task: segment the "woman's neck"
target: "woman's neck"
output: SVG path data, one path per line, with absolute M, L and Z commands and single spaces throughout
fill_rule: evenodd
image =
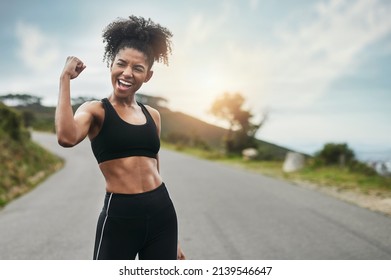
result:
M 111 94 L 108 99 L 113 104 L 115 104 L 122 107 L 132 107 L 137 106 L 135 95 L 131 96 L 127 96 L 123 98 L 119 97 L 114 94 Z

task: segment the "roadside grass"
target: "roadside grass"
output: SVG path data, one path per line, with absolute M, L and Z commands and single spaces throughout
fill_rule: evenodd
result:
M 364 194 L 368 194 L 382 196 L 391 196 L 391 177 L 383 177 L 377 174 L 371 175 L 367 175 L 362 173 L 351 171 L 347 167 L 330 166 L 325 167 L 307 167 L 297 172 L 283 175 L 289 180 L 300 180 L 305 181 L 323 186 L 330 186 L 335 187 L 341 190 L 347 190 L 358 191 Z
M 372 175 L 367 175 L 363 173 L 352 171 L 347 167 L 329 166 L 316 167 L 309 164 L 300 171 L 290 173 L 286 173 L 282 171 L 283 161 L 269 161 L 245 160 L 238 156 L 234 157 L 226 157 L 221 153 L 214 151 L 207 151 L 191 147 L 192 148 L 185 147 L 164 143 L 164 147 L 202 158 L 248 170 L 272 177 L 281 179 L 299 184 L 310 184 L 321 187 L 330 187 L 335 188 L 340 191 L 350 191 L 359 192 L 365 195 L 373 195 L 381 197 L 391 197 L 391 177 L 384 177 L 376 174 Z
M 29 139 L 22 142 L 16 142 L 9 138 L 3 135 L 0 140 L 0 208 L 12 200 L 29 191 L 43 181 L 50 175 L 61 168 L 63 165 L 63 160 L 47 151 Z

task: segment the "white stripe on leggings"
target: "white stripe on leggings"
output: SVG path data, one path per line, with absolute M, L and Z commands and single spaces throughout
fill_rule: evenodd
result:
M 111 193 L 110 196 L 107 207 L 106 212 L 106 214 L 102 228 L 100 238 L 98 249 L 96 254 L 96 258 L 94 259 L 98 260 L 100 249 L 102 243 L 103 235 L 104 230 L 108 215 L 108 213 L 110 205 L 111 200 L 113 193 Z

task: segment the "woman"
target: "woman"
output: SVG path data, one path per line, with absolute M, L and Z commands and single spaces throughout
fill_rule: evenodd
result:
M 102 211 L 98 219 L 93 259 L 135 259 L 136 255 L 141 259 L 186 259 L 178 243 L 176 213 L 166 188 L 159 173 L 160 123 L 159 111 L 135 101 L 135 95 L 142 85 L 150 80 L 153 74 L 152 67 L 154 62 L 162 61 L 168 65 L 168 56 L 171 51 L 171 32 L 158 24 L 140 17 L 131 16 L 127 19 L 119 19 L 109 24 L 103 32 L 103 38 L 106 43 L 104 57 L 110 70 L 113 90 L 109 97 L 98 101 L 87 102 L 81 105 L 74 114 L 71 107 L 70 88 L 70 80 L 77 78 L 86 67 L 82 61 L 74 56 L 68 57 L 60 78 L 60 93 L 55 117 L 56 131 L 59 144 L 64 147 L 73 147 L 89 136 L 92 149 L 106 182 L 106 194 Z

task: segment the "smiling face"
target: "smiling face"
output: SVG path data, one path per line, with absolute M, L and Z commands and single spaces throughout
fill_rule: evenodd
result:
M 150 66 L 146 57 L 145 54 L 133 48 L 123 48 L 118 51 L 111 66 L 111 78 L 114 94 L 116 96 L 124 98 L 127 97 L 131 97 L 141 88 L 142 84 L 148 81 L 152 77 L 153 71 L 150 70 Z

